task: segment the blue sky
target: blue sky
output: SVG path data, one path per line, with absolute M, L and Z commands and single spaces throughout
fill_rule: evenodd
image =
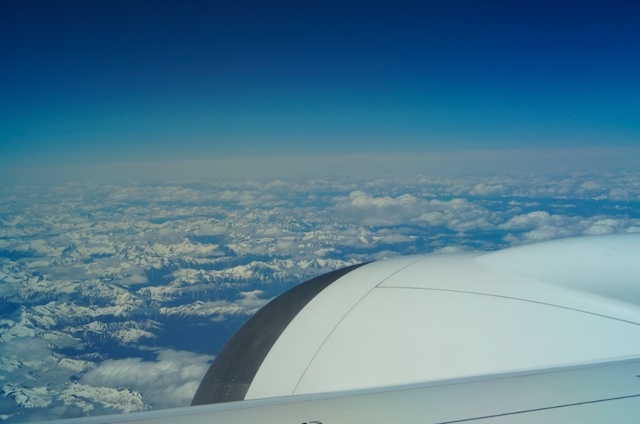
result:
M 640 146 L 640 30 L 636 22 L 640 7 L 633 2 L 549 1 L 412 1 L 366 2 L 234 1 L 3 1 L 0 7 L 0 43 L 2 94 L 0 101 L 0 166 L 6 169 L 61 165 L 275 156 L 349 155 L 359 153 L 502 150 L 507 149 L 620 149 Z

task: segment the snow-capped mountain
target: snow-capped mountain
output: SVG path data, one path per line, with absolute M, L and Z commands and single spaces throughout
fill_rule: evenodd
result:
M 584 176 L 557 176 L 433 178 L 423 177 L 388 180 L 344 179 L 306 180 L 274 183 L 234 182 L 143 185 L 74 185 L 0 188 L 0 195 L 13 201 L 0 205 L 0 416 L 9 421 L 131 411 L 187 404 L 213 356 L 238 327 L 270 299 L 303 280 L 347 265 L 403 254 L 474 249 L 488 249 L 535 240 L 585 234 L 640 231 L 640 178 L 636 175 L 598 175 L 587 185 Z M 172 394 L 158 390 L 160 386 L 172 390 Z

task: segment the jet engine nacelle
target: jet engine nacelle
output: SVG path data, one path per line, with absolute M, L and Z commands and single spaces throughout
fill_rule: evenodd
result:
M 578 364 L 640 354 L 640 235 L 613 235 L 558 240 L 510 248 L 500 251 L 406 256 L 359 265 L 332 272 L 300 284 L 272 301 L 253 316 L 234 336 L 215 359 L 196 394 L 192 404 L 206 404 L 237 400 L 371 388 Z

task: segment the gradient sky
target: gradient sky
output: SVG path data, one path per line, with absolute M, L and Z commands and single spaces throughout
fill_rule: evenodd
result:
M 0 166 L 24 168 L 78 163 L 89 164 L 218 158 L 368 153 L 567 148 L 627 148 L 640 146 L 640 8 L 634 1 L 397 1 L 380 2 L 280 1 L 0 0 Z

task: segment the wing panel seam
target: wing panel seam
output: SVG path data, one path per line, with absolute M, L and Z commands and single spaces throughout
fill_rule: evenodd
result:
M 540 301 L 516 297 L 494 294 L 463 290 L 446 289 L 436 288 L 411 287 L 395 286 L 392 287 L 388 286 L 383 286 L 381 287 L 377 286 L 374 288 L 385 289 L 397 289 L 418 290 L 422 290 L 446 292 L 470 294 L 492 297 L 514 300 L 532 303 L 574 311 L 596 316 L 610 319 L 638 326 L 640 326 L 640 323 L 611 316 L 588 311 L 581 309 Z
M 639 398 L 640 394 L 634 394 L 632 395 L 622 396 L 618 397 L 586 401 L 552 406 L 529 409 L 528 410 L 516 411 L 498 414 L 467 418 L 455 420 L 438 422 L 437 424 L 449 424 L 481 420 L 514 415 L 536 412 L 555 409 L 585 405 L 590 404 L 634 398 Z

